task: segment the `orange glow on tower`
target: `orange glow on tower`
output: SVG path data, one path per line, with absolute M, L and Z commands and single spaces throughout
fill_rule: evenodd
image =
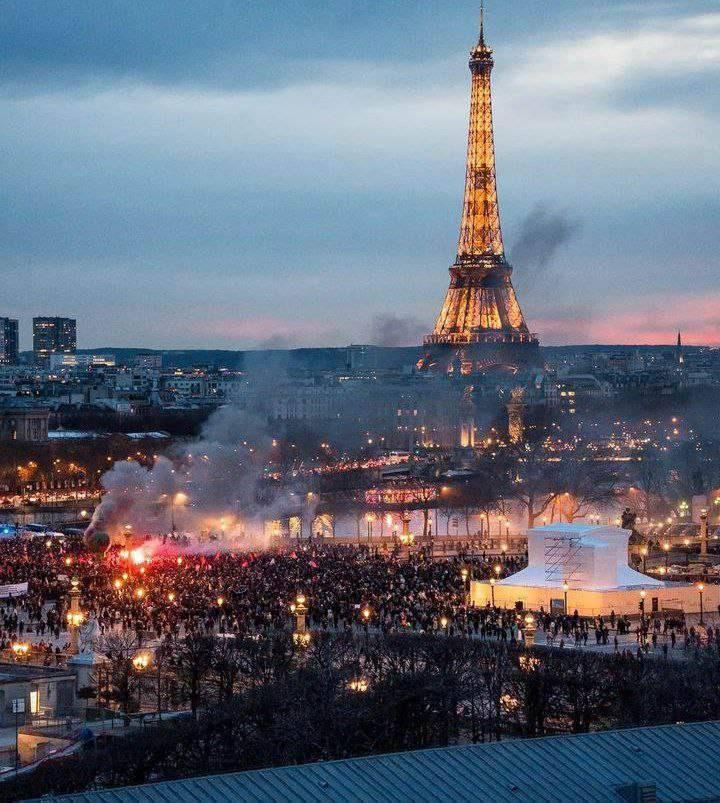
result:
M 527 327 L 511 281 L 512 268 L 506 260 L 501 229 L 496 179 L 492 116 L 491 73 L 494 63 L 491 49 L 485 43 L 482 18 L 479 40 L 470 55 L 471 91 L 465 188 L 457 256 L 450 270 L 450 286 L 432 333 L 425 338 L 425 353 L 418 364 L 421 369 L 459 370 L 465 374 L 497 364 L 539 364 L 538 342 Z

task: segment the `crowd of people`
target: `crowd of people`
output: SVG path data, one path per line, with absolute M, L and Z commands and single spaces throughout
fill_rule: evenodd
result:
M 0 543 L 0 584 L 28 583 L 28 593 L 4 600 L 0 613 L 0 648 L 6 648 L 19 638 L 32 636 L 32 644 L 53 642 L 56 646 L 67 640 L 65 618 L 68 610 L 71 579 L 77 579 L 82 612 L 100 637 L 116 630 L 134 630 L 142 640 L 213 631 L 242 633 L 288 626 L 292 606 L 298 595 L 306 597 L 311 628 L 342 630 L 357 627 L 396 631 L 428 632 L 444 626 L 450 632 L 481 629 L 480 613 L 468 611 L 467 596 L 469 579 L 514 572 L 523 565 L 518 557 L 460 556 L 433 562 L 423 551 L 405 559 L 370 548 L 322 544 L 295 544 L 287 550 L 264 552 L 194 552 L 151 541 L 131 550 L 114 548 L 105 553 L 87 550 L 79 539 L 38 539 L 11 538 Z
M 293 627 L 292 607 L 302 594 L 311 630 L 436 633 L 513 641 L 521 637 L 523 621 L 516 611 L 490 607 L 477 608 L 469 604 L 470 580 L 504 576 L 521 569 L 525 561 L 520 557 L 464 553 L 442 560 L 432 560 L 424 550 L 408 556 L 365 547 L 323 543 L 295 543 L 286 550 L 246 552 L 196 550 L 149 541 L 132 549 L 113 548 L 105 552 L 88 550 L 79 538 L 48 539 L 38 538 L 10 538 L 0 543 L 0 584 L 28 583 L 28 593 L 0 601 L 0 650 L 26 639 L 29 649 L 40 654 L 45 663 L 59 662 L 70 641 L 66 623 L 72 579 L 76 579 L 80 606 L 92 638 L 101 638 L 115 632 L 134 632 L 140 645 L 194 633 L 246 633 Z M 720 644 L 713 631 L 683 630 L 681 622 L 671 626 L 649 616 L 633 625 L 627 617 L 590 618 L 538 611 L 536 623 L 550 646 L 607 646 L 612 636 L 616 652 L 635 631 L 639 648 L 675 646 L 678 633 L 683 636 L 683 645 Z

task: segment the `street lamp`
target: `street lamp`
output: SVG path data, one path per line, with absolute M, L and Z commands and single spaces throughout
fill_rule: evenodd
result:
M 528 612 L 524 619 L 524 626 L 523 635 L 525 646 L 529 647 L 534 645 L 536 632 L 535 619 L 532 613 Z
M 442 616 L 440 620 L 440 624 L 446 635 L 448 634 L 448 620 L 446 616 Z
M 16 642 L 11 645 L 11 648 L 17 660 L 21 660 L 26 657 L 29 651 L 29 643 L 25 642 Z
M 646 592 L 643 588 L 640 592 L 640 601 L 639 605 L 641 613 L 641 622 L 644 627 L 645 621 L 645 604 Z
M 703 600 L 704 584 L 700 581 L 696 586 L 699 594 L 700 608 L 700 616 L 699 623 L 704 626 L 704 617 Z
M 77 654 L 79 650 L 79 629 L 85 619 L 84 615 L 80 609 L 80 584 L 78 579 L 74 577 L 71 581 L 70 598 L 70 608 L 67 617 L 68 624 L 70 629 L 71 637 L 70 651 L 74 654 Z
M 132 660 L 133 666 L 136 670 L 141 671 L 145 669 L 149 666 L 150 662 L 150 658 L 149 653 L 143 652 L 135 655 Z
M 495 576 L 490 578 L 491 594 L 491 602 L 493 609 L 495 606 L 495 589 L 496 580 Z
M 367 529 L 367 535 L 368 543 L 371 542 L 373 526 L 374 516 L 372 513 L 367 513 L 365 519 L 366 517 Z
M 671 546 L 669 541 L 665 541 L 662 546 L 665 553 L 665 569 L 667 573 L 668 567 L 668 554 Z
M 568 596 L 569 586 L 568 581 L 564 580 L 562 585 L 562 589 L 564 593 L 564 611 L 565 615 L 568 615 Z
M 291 612 L 294 613 L 296 622 L 293 634 L 293 640 L 296 645 L 300 647 L 306 647 L 310 641 L 310 635 L 306 625 L 306 616 L 307 612 L 306 597 L 302 594 L 298 594 L 295 600 L 295 603 L 291 605 Z

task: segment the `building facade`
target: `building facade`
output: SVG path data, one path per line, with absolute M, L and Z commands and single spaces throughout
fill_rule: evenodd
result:
M 49 409 L 43 408 L 8 405 L 0 408 L 0 441 L 41 442 L 47 441 L 48 435 Z
M 6 317 L 0 317 L 0 364 L 14 365 L 18 363 L 19 359 L 19 329 L 18 320 Z
M 33 349 L 35 362 L 42 365 L 49 365 L 51 354 L 75 354 L 77 342 L 76 333 L 76 319 L 60 317 L 34 317 L 33 322 Z

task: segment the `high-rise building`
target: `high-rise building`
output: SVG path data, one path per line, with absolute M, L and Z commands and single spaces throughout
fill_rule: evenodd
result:
M 76 350 L 76 319 L 57 317 L 34 317 L 33 322 L 33 349 L 35 361 L 40 364 L 49 364 L 50 354 L 74 354 Z
M 18 319 L 4 317 L 0 317 L 0 364 L 18 364 L 19 355 Z
M 457 257 L 450 269 L 450 284 L 444 303 L 433 330 L 424 340 L 424 352 L 418 364 L 421 370 L 470 374 L 495 366 L 532 366 L 540 363 L 538 340 L 529 332 L 511 282 L 512 269 L 505 257 L 497 194 L 491 96 L 491 73 L 494 63 L 491 49 L 485 43 L 482 19 L 479 40 L 470 55 L 471 92 L 465 190 Z

